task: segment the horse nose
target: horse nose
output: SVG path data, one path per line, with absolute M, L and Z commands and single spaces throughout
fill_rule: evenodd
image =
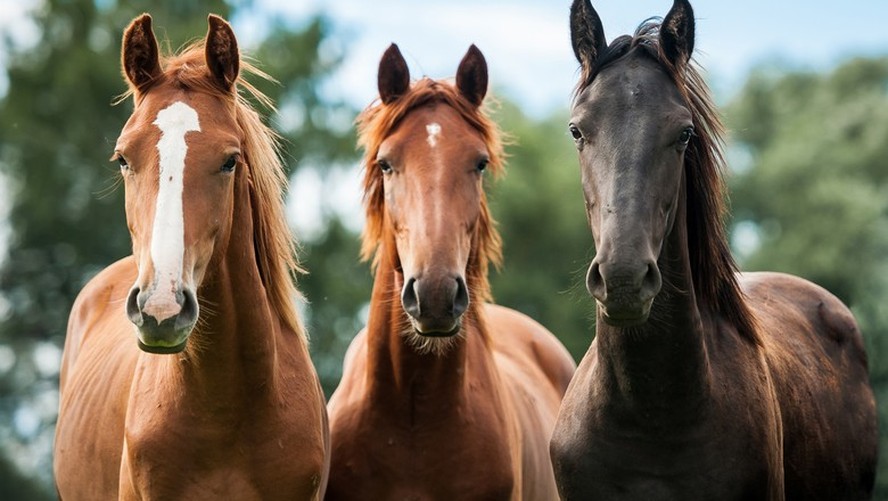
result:
M 600 304 L 604 306 L 610 316 L 645 316 L 652 300 L 660 290 L 661 284 L 661 276 L 655 261 L 649 259 L 634 263 L 626 263 L 612 264 L 600 261 L 597 257 L 589 268 L 586 279 L 588 291 Z
M 438 280 L 428 278 L 418 279 L 412 277 L 407 280 L 401 294 L 402 305 L 405 311 L 410 317 L 415 328 L 420 334 L 429 335 L 449 335 L 454 334 L 458 331 L 460 319 L 467 309 L 469 304 L 469 295 L 465 280 L 460 276 L 453 278 L 445 278 Z
M 188 336 L 196 323 L 199 312 L 198 301 L 193 291 L 186 287 L 181 287 L 174 293 L 175 305 L 170 301 L 165 302 L 171 304 L 150 305 L 151 293 L 136 286 L 129 291 L 126 303 L 126 313 L 131 322 L 137 327 L 139 347 L 148 352 L 155 353 L 174 353 L 183 350 Z

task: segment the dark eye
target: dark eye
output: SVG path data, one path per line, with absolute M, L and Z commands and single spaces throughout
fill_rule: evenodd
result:
M 233 172 L 237 164 L 238 160 L 237 155 L 231 155 L 225 162 L 221 167 L 219 171 L 227 173 Z
M 583 137 L 581 132 L 574 124 L 570 124 L 569 126 L 569 130 L 574 140 L 579 140 Z
M 678 141 L 678 145 L 686 146 L 694 135 L 694 131 L 693 127 L 686 127 L 680 134 Z
M 480 160 L 477 165 L 476 168 L 478 172 L 483 172 L 487 167 L 489 163 L 489 159 L 485 158 Z
M 388 174 L 392 171 L 392 167 L 389 163 L 389 162 L 383 159 L 379 159 L 378 161 L 377 159 L 377 164 L 380 169 L 384 174 Z
M 128 170 L 129 166 L 125 158 L 121 155 L 116 155 L 116 159 L 118 162 L 121 170 Z

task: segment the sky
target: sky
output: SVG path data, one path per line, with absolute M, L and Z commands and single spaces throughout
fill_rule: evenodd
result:
M 425 0 L 421 2 L 381 0 L 254 0 L 252 8 L 244 9 L 232 20 L 239 37 L 250 43 L 274 17 L 299 26 L 314 13 L 323 12 L 331 19 L 348 57 L 327 91 L 363 108 L 375 97 L 376 68 L 381 54 L 391 42 L 397 43 L 408 61 L 412 76 L 452 77 L 463 54 L 473 42 L 487 57 L 493 90 L 516 101 L 531 115 L 540 116 L 567 105 L 578 73 L 569 38 L 569 0 Z M 692 2 L 696 19 L 696 59 L 707 70 L 718 97 L 725 100 L 738 90 L 749 70 L 761 62 L 779 61 L 803 68 L 826 70 L 852 54 L 878 55 L 888 54 L 888 30 L 884 28 L 888 2 L 873 0 L 826 1 L 700 0 Z M 592 3 L 601 17 L 608 40 L 633 31 L 642 21 L 653 16 L 665 16 L 672 3 L 667 0 L 606 0 Z

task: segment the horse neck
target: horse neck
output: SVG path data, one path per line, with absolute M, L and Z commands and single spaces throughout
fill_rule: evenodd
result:
M 624 329 L 608 325 L 598 314 L 596 338 L 599 364 L 604 378 L 603 390 L 609 395 L 609 402 L 634 413 L 640 408 L 674 414 L 686 411 L 693 415 L 696 404 L 706 400 L 709 393 L 709 365 L 704 339 L 704 324 L 709 322 L 710 314 L 696 299 L 688 248 L 686 193 L 683 188 L 679 201 L 679 205 L 672 231 L 667 236 L 657 262 L 663 278 L 663 288 L 655 298 L 648 321 L 640 327 Z
M 444 355 L 422 354 L 405 341 L 402 329 L 409 325 L 400 301 L 400 292 L 403 286 L 403 275 L 396 271 L 391 256 L 386 256 L 383 247 L 384 256 L 377 267 L 373 289 L 367 329 L 368 357 L 367 374 L 369 388 L 368 399 L 386 402 L 376 407 L 420 419 L 427 403 L 435 407 L 429 409 L 430 415 L 437 419 L 446 417 L 447 411 L 458 408 L 449 404 L 464 399 L 467 372 L 482 379 L 491 375 L 487 369 L 492 362 L 483 333 L 484 328 L 479 306 L 470 306 L 463 318 L 463 336 Z

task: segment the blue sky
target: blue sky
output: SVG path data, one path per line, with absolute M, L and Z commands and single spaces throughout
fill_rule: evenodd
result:
M 254 0 L 253 6 L 233 19 L 239 38 L 254 39 L 273 16 L 298 25 L 317 12 L 324 12 L 334 23 L 337 35 L 344 45 L 330 50 L 345 50 L 348 58 L 328 91 L 362 107 L 375 97 L 376 63 L 390 42 L 398 43 L 410 65 L 413 76 L 450 77 L 469 44 L 476 43 L 488 59 L 493 88 L 518 101 L 529 113 L 538 115 L 566 105 L 576 77 L 576 64 L 569 41 L 568 20 L 570 0 L 426 0 L 419 2 L 384 0 Z M 845 57 L 860 54 L 875 55 L 888 54 L 888 31 L 884 28 L 888 2 L 853 0 L 840 3 L 823 1 L 703 0 L 692 2 L 697 20 L 696 58 L 707 70 L 719 97 L 726 98 L 736 91 L 751 67 L 764 61 L 782 61 L 801 68 L 827 69 Z M 665 15 L 671 5 L 669 0 L 607 0 L 592 3 L 601 16 L 608 40 L 631 31 L 645 18 Z

